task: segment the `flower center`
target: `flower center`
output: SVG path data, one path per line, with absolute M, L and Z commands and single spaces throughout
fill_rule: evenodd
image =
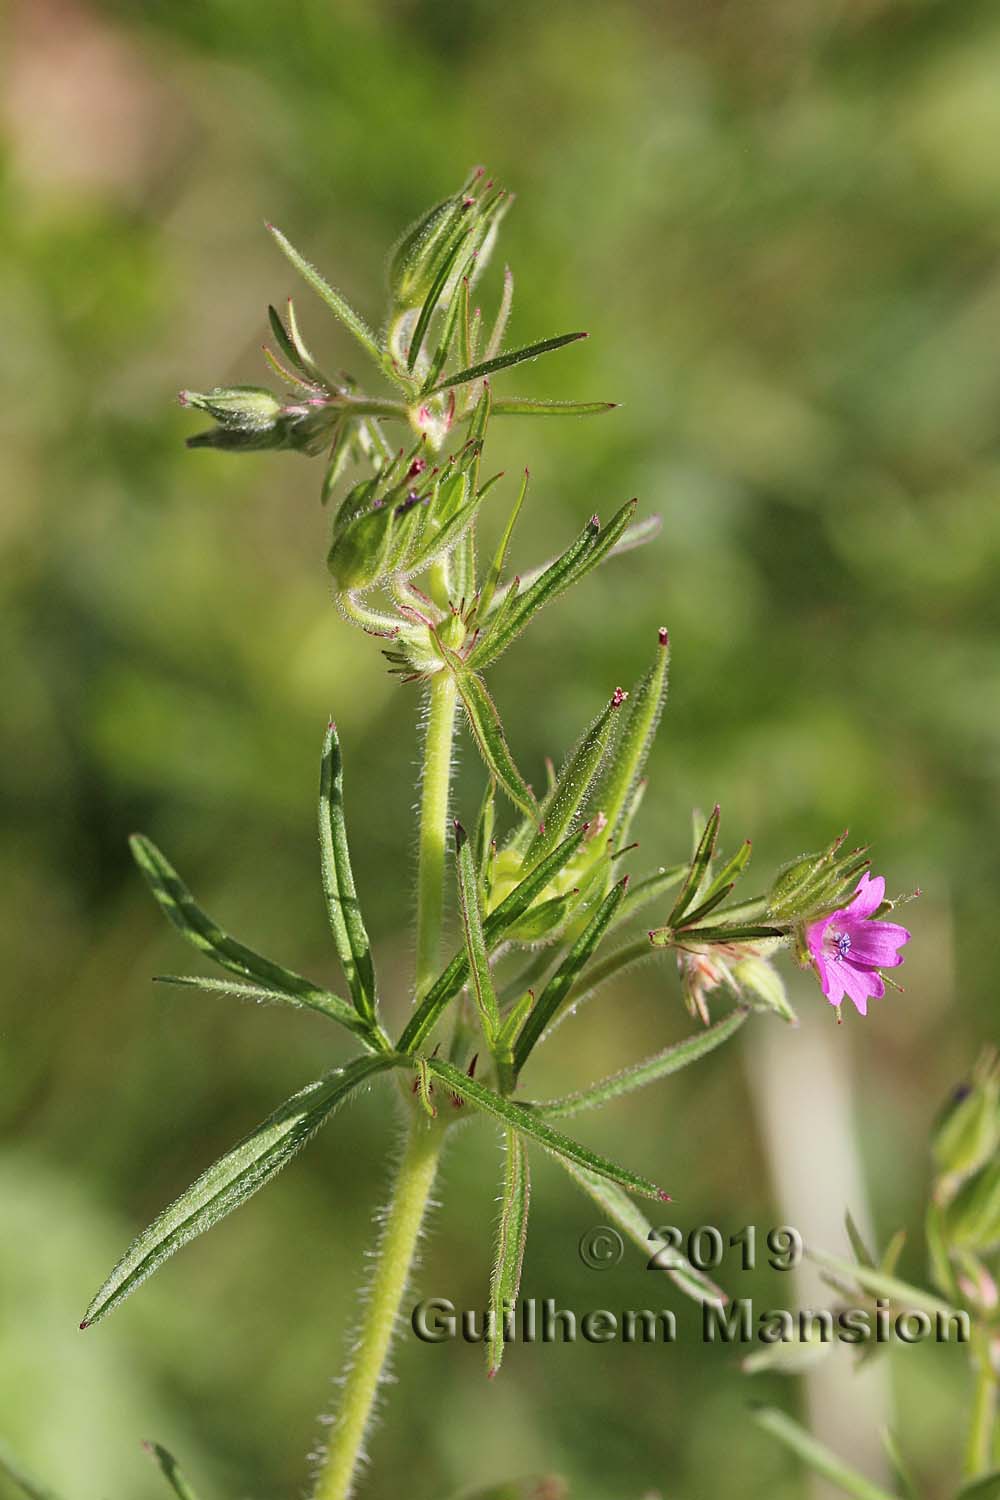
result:
M 834 934 L 834 937 L 838 957 L 842 959 L 847 957 L 852 945 L 850 934 L 844 933 Z

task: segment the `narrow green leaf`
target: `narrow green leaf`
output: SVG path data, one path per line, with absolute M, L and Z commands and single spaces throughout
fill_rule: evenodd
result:
M 598 1107 L 677 1072 L 713 1051 L 741 1028 L 750 1012 L 738 1007 L 721 1021 L 645 1059 L 576 1092 L 558 1099 L 530 1104 L 533 1111 L 545 1118 L 565 1118 Z
M 488 950 L 492 952 L 532 903 L 571 860 L 579 847 L 580 840 L 574 833 L 521 881 L 484 921 L 484 936 Z M 412 1014 L 396 1048 L 401 1053 L 412 1053 L 427 1036 L 450 999 L 461 989 L 468 975 L 468 961 L 464 950 L 456 954 Z
M 446 377 L 430 390 L 421 393 L 426 399 L 448 389 L 492 374 L 496 371 L 533 359 L 588 336 L 582 331 L 540 341 L 534 344 L 490 358 Z
M 544 807 L 544 822 L 538 829 L 525 854 L 525 862 L 529 867 L 554 847 L 588 808 L 589 794 L 605 762 L 616 726 L 617 717 L 628 695 L 617 688 L 606 706 L 584 732 L 567 759 L 557 778 L 555 786 Z M 599 800 L 594 800 L 592 811 L 604 810 Z
M 899 1229 L 892 1236 L 882 1257 L 879 1268 L 884 1274 L 893 1275 L 906 1242 L 907 1236 L 905 1229 Z
M 562 1164 L 571 1177 L 612 1221 L 642 1250 L 648 1260 L 657 1249 L 655 1230 L 642 1211 L 614 1184 L 564 1159 Z M 666 1274 L 684 1294 L 701 1303 L 725 1305 L 729 1298 L 709 1277 L 695 1267 L 678 1251 L 669 1251 L 660 1246 L 658 1260 Z
M 805 1252 L 811 1259 L 836 1276 L 852 1281 L 869 1293 L 901 1303 L 906 1307 L 923 1310 L 935 1315 L 952 1318 L 956 1311 L 941 1299 L 926 1291 L 873 1268 L 861 1265 L 829 1254 L 823 1251 L 809 1249 Z
M 489 957 L 484 937 L 475 865 L 472 848 L 461 824 L 456 821 L 454 825 L 459 896 L 459 907 L 472 987 L 485 1037 L 492 1050 L 500 1027 L 500 1015 L 489 965 Z
M 372 358 L 382 367 L 384 362 L 382 351 L 373 332 L 339 292 L 329 285 L 318 270 L 298 252 L 283 233 L 270 223 L 266 226 L 277 244 L 290 262 L 316 292 Z
M 172 1455 L 158 1443 L 147 1442 L 143 1446 L 158 1465 L 163 1476 L 179 1500 L 197 1500 L 197 1495 L 185 1478 Z
M 310 1084 L 291 1097 L 224 1156 L 214 1163 L 137 1237 L 91 1302 L 81 1327 L 88 1328 L 111 1312 L 170 1256 L 191 1239 L 209 1229 L 265 1185 L 304 1146 L 342 1100 L 363 1081 L 398 1063 L 392 1056 L 362 1057 Z
M 513 532 L 525 498 L 529 480 L 529 471 L 525 468 L 523 479 L 516 499 L 492 562 L 488 570 L 477 607 L 476 618 L 484 621 L 490 609 L 506 562 L 506 558 Z
M 182 988 L 190 988 L 209 993 L 216 993 L 264 1004 L 275 1004 L 288 1006 L 296 1009 L 301 1008 L 301 1002 L 285 992 L 233 980 L 219 979 L 194 975 L 155 975 L 152 982 Z
M 537 1117 L 535 1112 L 501 1095 L 472 1079 L 459 1068 L 441 1059 L 428 1059 L 428 1066 L 432 1074 L 440 1078 L 452 1092 L 476 1108 L 534 1140 L 551 1152 L 613 1181 L 629 1191 L 653 1199 L 668 1201 L 668 1195 L 647 1179 L 615 1164 L 550 1127 Z
M 488 904 L 492 886 L 492 869 L 495 852 L 494 841 L 496 780 L 491 776 L 488 781 L 477 819 L 473 843 L 473 853 L 480 895 L 484 907 Z
M 0 1473 L 8 1478 L 30 1500 L 60 1500 L 55 1492 L 26 1471 L 19 1460 L 5 1442 L 0 1438 Z
M 346 828 L 343 797 L 343 762 L 336 727 L 332 719 L 328 725 L 322 753 L 319 813 L 322 881 L 328 916 L 336 948 L 358 1014 L 367 1022 L 375 1023 L 377 1007 L 375 978 L 370 944 L 356 893 Z
M 456 681 L 470 728 L 488 770 L 511 801 L 528 815 L 537 817 L 537 805 L 531 791 L 515 764 L 505 737 L 497 708 L 482 678 L 475 673 L 463 670 L 459 664 L 455 670 Z
M 901 1449 L 896 1435 L 890 1427 L 882 1430 L 881 1436 L 884 1449 L 906 1500 L 920 1500 L 919 1493 Z M 995 1492 L 995 1496 L 1000 1496 L 1000 1487 Z
M 551 400 L 535 398 L 509 398 L 502 400 L 497 400 L 494 405 L 494 415 L 544 416 L 568 416 L 577 417 L 602 414 L 618 408 L 621 403 L 604 401 L 577 401 Z
M 815 1440 L 805 1429 L 783 1412 L 773 1407 L 751 1408 L 754 1419 L 760 1427 L 793 1452 L 814 1470 L 857 1500 L 894 1500 L 893 1496 L 852 1469 L 824 1445 Z
M 633 688 L 620 718 L 614 753 L 609 759 L 594 793 L 595 803 L 605 814 L 611 835 L 616 837 L 620 834 L 625 810 L 639 783 L 655 736 L 666 698 L 669 660 L 669 635 L 664 627 L 657 632 L 656 656 L 652 666 Z
M 486 1345 L 489 1378 L 495 1377 L 500 1367 L 505 1349 L 503 1333 L 505 1317 L 513 1313 L 519 1291 L 527 1229 L 530 1198 L 530 1177 L 526 1150 L 520 1135 L 509 1127 L 505 1132 L 505 1166 L 495 1258 L 490 1287 L 490 1309 L 492 1323 Z
M 956 1496 L 956 1500 L 1000 1500 L 1000 1470 L 996 1470 L 970 1481 L 963 1485 Z
M 518 1072 L 566 999 L 573 982 L 603 937 L 618 910 L 626 892 L 628 876 L 613 887 L 540 995 L 520 1035 L 515 1053 L 515 1063 Z
M 521 632 L 535 613 L 581 579 L 609 553 L 626 528 L 638 502 L 632 500 L 620 509 L 604 529 L 595 515 L 574 543 L 539 575 L 529 587 L 520 591 L 511 603 L 505 591 L 480 639 L 466 658 L 467 665 L 478 670 L 494 662 Z
M 849 1210 L 845 1210 L 845 1228 L 854 1254 L 859 1264 L 873 1270 L 875 1264 L 874 1257 L 868 1249 L 862 1236 Z
M 157 902 L 168 919 L 192 945 L 224 968 L 265 989 L 281 991 L 300 1004 L 324 1013 L 367 1039 L 369 1033 L 354 1010 L 346 1001 L 251 950 L 224 932 L 195 902 L 190 892 L 173 868 L 152 842 L 142 835 L 132 835 L 130 849 Z

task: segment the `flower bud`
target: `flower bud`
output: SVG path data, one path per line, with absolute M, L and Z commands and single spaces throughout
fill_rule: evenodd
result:
M 995 1054 L 988 1050 L 980 1059 L 969 1082 L 958 1089 L 943 1110 L 934 1128 L 932 1147 L 935 1163 L 941 1172 L 961 1176 L 968 1175 L 986 1164 L 1000 1147 L 1000 1072 Z
M 1000 1245 L 1000 1159 L 994 1159 L 966 1180 L 944 1212 L 944 1237 L 951 1248 L 985 1254 Z
M 732 975 L 741 995 L 748 999 L 755 1010 L 772 1010 L 792 1024 L 797 1024 L 797 1016 L 788 1001 L 785 986 L 781 975 L 766 958 L 752 953 L 732 966 Z
M 435 205 L 404 233 L 392 254 L 388 272 L 389 288 L 393 303 L 392 321 L 421 307 L 438 282 L 440 299 L 446 306 L 460 276 L 467 273 L 475 256 L 477 272 L 487 259 L 499 221 L 510 202 L 510 195 L 485 176 L 480 167 L 469 178 L 460 192 Z
M 187 447 L 212 447 L 230 450 L 290 449 L 309 453 L 318 452 L 329 443 L 333 429 L 340 416 L 339 411 L 324 399 L 313 398 L 290 404 L 284 403 L 266 389 L 252 386 L 238 386 L 227 388 L 216 388 L 206 393 L 183 390 L 179 397 L 181 405 L 204 411 L 214 419 L 218 426 L 187 439 Z
M 785 924 L 808 921 L 837 908 L 869 863 L 864 850 L 859 847 L 841 856 L 840 850 L 847 836 L 845 832 L 824 850 L 802 856 L 783 867 L 776 878 L 767 900 L 767 917 L 769 921 Z

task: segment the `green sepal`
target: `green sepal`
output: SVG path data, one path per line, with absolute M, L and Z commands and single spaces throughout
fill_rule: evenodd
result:
M 503 1326 L 505 1315 L 514 1310 L 520 1286 L 530 1201 L 530 1176 L 526 1151 L 523 1140 L 516 1130 L 509 1128 L 505 1130 L 505 1163 L 494 1265 L 490 1285 L 491 1326 L 485 1343 L 489 1378 L 494 1378 L 500 1367 L 504 1352 Z
M 180 1247 L 215 1224 L 264 1186 L 311 1138 L 348 1094 L 365 1080 L 399 1062 L 392 1056 L 360 1057 L 303 1088 L 264 1120 L 258 1127 L 209 1168 L 134 1241 L 91 1302 L 81 1326 L 86 1329 L 104 1318 Z
M 667 927 L 674 929 L 684 921 L 708 872 L 716 847 L 721 817 L 721 808 L 716 804 L 705 825 L 704 830 L 698 842 L 684 883 L 667 920 Z
M 437 1077 L 457 1096 L 476 1108 L 535 1141 L 554 1154 L 607 1178 L 629 1191 L 648 1198 L 666 1201 L 667 1195 L 648 1179 L 619 1166 L 545 1124 L 534 1112 L 499 1094 L 473 1079 L 459 1068 L 441 1059 L 432 1058 L 427 1060 L 430 1072 Z
M 376 985 L 370 944 L 357 896 L 347 836 L 343 797 L 343 762 L 336 727 L 332 719 L 328 725 L 322 753 L 319 816 L 322 882 L 328 916 L 338 955 L 358 1014 L 369 1024 L 375 1024 L 377 1010 Z
M 224 932 L 215 921 L 199 908 L 189 890 L 157 847 L 145 836 L 133 835 L 129 842 L 132 854 L 161 909 L 171 923 L 191 945 L 229 971 L 269 991 L 279 991 L 302 1005 L 319 1011 L 349 1028 L 371 1045 L 370 1029 L 346 1001 L 297 974 L 258 954 Z

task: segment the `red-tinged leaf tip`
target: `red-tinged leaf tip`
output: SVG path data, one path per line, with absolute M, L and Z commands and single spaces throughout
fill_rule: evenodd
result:
M 597 513 L 594 513 L 590 519 L 588 524 L 596 529 L 600 530 L 600 519 Z
M 658 642 L 661 647 L 667 647 L 669 644 L 669 630 L 665 627 L 660 627 L 658 631 Z
M 628 697 L 628 692 L 624 690 L 620 686 L 615 689 L 610 702 L 610 707 L 617 709 L 625 702 Z
M 470 1079 L 474 1078 L 479 1055 L 477 1051 L 472 1057 L 468 1066 L 467 1075 Z
M 179 390 L 177 398 L 179 403 L 182 407 L 186 407 L 190 405 L 190 396 L 188 390 Z
M 453 824 L 455 836 L 456 849 L 461 849 L 467 841 L 467 835 L 464 828 L 458 819 L 454 819 Z
M 622 891 L 626 893 L 631 878 L 631 874 L 627 874 L 622 878 L 621 885 Z
M 657 1192 L 658 1200 L 665 1202 L 673 1202 L 671 1195 L 660 1188 Z
M 79 1331 L 86 1331 L 91 1325 L 90 1320 L 84 1319 L 79 1325 Z
M 498 1368 L 495 1366 L 491 1366 L 487 1372 L 487 1378 L 492 1381 L 496 1376 L 498 1372 Z

